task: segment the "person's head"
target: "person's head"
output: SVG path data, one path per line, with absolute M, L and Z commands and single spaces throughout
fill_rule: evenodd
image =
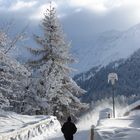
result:
M 71 122 L 71 118 L 70 115 L 67 119 L 68 122 Z

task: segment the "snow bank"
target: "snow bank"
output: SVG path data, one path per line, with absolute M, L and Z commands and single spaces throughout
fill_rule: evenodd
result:
M 1 110 L 0 111 L 0 140 L 31 140 L 31 139 L 44 134 L 45 137 L 47 138 L 47 137 L 52 135 L 57 132 L 60 128 L 61 127 L 60 124 L 56 118 L 57 117 L 51 116 L 45 116 L 41 115 L 35 116 L 19 115 L 15 113 L 11 112 L 5 112 Z M 39 140 L 41 140 L 40 138 Z
M 125 114 L 123 115 L 128 114 L 132 111 L 133 111 L 134 108 L 140 105 L 140 100 L 139 100 L 134 103 L 130 105 L 125 108 L 123 114 Z
M 104 99 L 98 102 L 97 103 L 94 107 L 93 110 L 86 114 L 80 118 L 78 123 L 77 124 L 78 128 L 81 130 L 89 130 L 91 127 L 91 125 L 96 125 L 94 126 L 98 125 L 98 123 L 101 118 L 105 118 L 105 115 L 104 117 L 102 113 L 101 115 L 101 112 L 107 109 L 108 109 L 108 112 L 111 112 L 112 108 L 112 102 L 110 102 L 110 99 Z M 122 115 L 124 112 L 125 111 L 121 109 L 124 108 L 125 108 L 126 104 L 120 104 L 116 99 L 115 104 L 116 102 L 115 106 L 116 114 L 117 117 L 122 116 Z M 108 117 L 106 113 L 106 118 Z
M 140 136 L 140 120 L 139 122 L 140 118 L 140 111 L 134 111 L 133 113 L 126 117 L 122 117 L 114 119 L 113 118 L 109 119 L 106 119 L 100 120 L 100 122 L 98 126 L 96 128 L 98 132 L 101 136 L 103 140 L 124 140 L 122 139 L 133 140 L 131 139 L 139 140 Z

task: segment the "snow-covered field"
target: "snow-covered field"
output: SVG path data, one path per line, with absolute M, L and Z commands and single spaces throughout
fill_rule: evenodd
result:
M 97 107 L 91 112 L 87 114 L 83 117 L 81 119 L 76 125 L 78 129 L 78 131 L 74 136 L 75 140 L 86 140 L 90 139 L 90 131 L 91 125 L 97 125 L 95 128 L 95 140 L 131 140 L 133 137 L 135 140 L 139 140 L 140 136 L 140 111 L 131 111 L 128 116 L 120 116 L 114 119 L 115 118 L 108 118 L 102 119 L 103 117 L 100 118 L 101 109 L 103 109 L 103 106 L 109 108 L 109 104 L 105 103 L 104 104 Z M 63 135 L 61 132 L 61 126 L 56 117 L 52 116 L 45 116 L 41 115 L 35 116 L 19 115 L 15 113 L 11 112 L 5 112 L 1 110 L 0 111 L 0 140 L 11 140 L 10 138 L 14 138 L 12 140 L 64 140 Z M 130 110 L 134 107 L 139 104 L 139 101 L 138 101 L 125 110 L 126 111 Z M 122 111 L 121 107 L 119 108 L 115 108 L 119 110 L 116 112 L 120 112 Z
M 0 110 L 0 140 L 32 140 L 32 139 L 40 140 L 41 136 L 43 140 L 44 136 L 46 138 L 54 134 L 55 133 L 59 130 L 60 130 L 60 124 L 56 118 L 57 117 L 49 116 L 45 116 L 41 115 L 33 116 L 21 115 L 11 112 L 6 112 L 2 110 Z M 39 139 L 37 139 L 39 135 L 40 138 Z
M 99 134 L 102 136 L 103 140 L 132 140 L 132 139 L 136 140 L 140 140 L 140 111 L 134 111 L 132 112 L 131 112 L 129 116 L 116 118 L 117 119 L 108 119 L 100 120 L 99 126 L 96 128 Z
M 80 122 L 76 124 L 78 128 L 78 132 L 75 135 L 75 140 L 89 140 L 90 138 L 90 131 L 91 125 L 97 125 L 95 128 L 95 140 L 132 140 L 132 138 L 136 140 L 140 140 L 140 111 L 132 111 L 129 115 L 124 117 L 123 114 L 124 113 L 130 110 L 136 106 L 140 103 L 140 101 L 137 101 L 137 102 L 131 105 L 126 108 L 120 105 L 117 105 L 116 109 L 116 113 L 118 117 L 114 119 L 112 118 L 108 119 L 108 118 L 104 119 L 100 119 L 105 117 L 104 116 L 100 116 L 101 111 L 110 106 L 108 103 L 104 103 L 97 107 L 91 112 L 83 117 Z M 64 140 L 62 133 L 58 131 L 59 132 L 48 139 L 50 140 Z M 125 109 L 122 109 L 123 108 Z
M 112 118 L 108 119 L 104 119 L 100 120 L 99 124 L 95 129 L 95 140 L 132 140 L 132 139 L 136 140 L 140 140 L 140 112 L 138 111 L 136 112 L 132 112 L 129 116 L 125 117 L 121 117 L 114 119 Z M 75 140 L 86 140 L 90 139 L 90 129 L 83 130 L 82 131 L 80 127 L 78 132 L 75 135 Z M 61 132 L 59 132 L 52 137 L 48 139 L 50 140 L 64 140 L 63 135 L 62 136 Z M 86 123 L 85 121 L 85 125 L 86 127 Z M 92 125 L 92 122 L 91 123 Z

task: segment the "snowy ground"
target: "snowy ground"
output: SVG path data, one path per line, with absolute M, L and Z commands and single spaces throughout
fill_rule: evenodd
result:
M 12 137 L 15 140 L 64 140 L 63 136 L 60 130 L 61 130 L 61 128 L 60 124 L 56 119 L 55 117 L 51 116 L 52 117 L 46 116 L 42 116 L 44 115 L 38 116 L 33 116 L 21 115 L 11 112 L 7 112 L 0 110 L 0 140 L 11 140 Z M 83 126 L 83 119 L 82 121 L 81 121 L 77 124 L 78 130 L 78 131 L 75 136 L 75 140 L 85 140 L 89 139 L 90 135 L 90 127 L 87 126 L 90 126 L 90 125 L 87 120 L 87 125 L 84 129 Z M 90 118 L 89 117 L 89 115 L 87 115 L 86 119 Z M 92 125 L 92 121 L 90 119 L 91 123 Z
M 115 119 L 111 118 L 113 119 L 107 119 L 101 120 L 100 119 L 99 126 L 95 128 L 97 129 L 99 134 L 102 136 L 103 140 L 132 140 L 132 139 L 136 140 L 140 140 L 140 111 L 133 111 L 129 116 L 125 117 L 120 117 Z
M 49 116 L 45 116 L 41 115 L 33 116 L 21 115 L 11 112 L 7 112 L 0 110 L 0 140 L 11 140 L 12 137 L 13 139 L 14 140 L 41 140 L 40 138 L 42 138 L 42 139 L 50 136 L 57 132 L 61 128 L 60 124 L 56 118 L 57 117 Z M 38 138 L 39 135 L 39 139 Z
M 77 132 L 74 136 L 74 140 L 90 140 L 90 130 L 81 130 Z M 51 137 L 47 140 L 64 140 L 64 138 L 61 132 L 58 134 L 54 135 L 54 137 Z M 102 138 L 97 134 L 99 133 L 95 132 L 95 136 L 96 140 L 102 140 Z M 60 133 L 61 133 L 61 134 L 60 135 Z
M 125 117 L 121 117 L 114 119 L 113 118 L 109 119 L 104 119 L 100 120 L 99 125 L 96 127 L 95 132 L 95 140 L 130 140 L 134 139 L 136 140 L 140 140 L 140 111 L 135 112 L 133 111 L 129 116 Z M 86 129 L 88 130 L 82 130 L 78 131 L 75 135 L 75 140 L 89 140 L 90 138 L 90 129 Z M 59 132 L 52 137 L 54 138 L 49 138 L 49 140 L 64 140 L 63 136 L 61 132 Z M 86 126 L 86 121 L 85 124 Z M 80 129 L 82 128 L 77 128 Z
M 132 140 L 132 138 L 136 140 L 139 140 L 140 136 L 140 111 L 133 111 L 128 115 L 130 116 L 123 117 L 119 115 L 120 111 L 122 115 L 122 108 L 123 107 L 119 106 L 116 108 L 116 112 L 119 116 L 118 118 L 114 119 L 113 118 L 107 119 L 101 119 L 99 114 L 103 111 L 102 110 L 104 106 L 104 109 L 109 107 L 111 105 L 107 104 L 100 104 L 100 106 L 95 109 L 91 112 L 82 117 L 80 121 L 76 125 L 78 129 L 78 132 L 74 135 L 75 140 L 89 140 L 90 138 L 90 131 L 91 125 L 97 125 L 95 128 L 95 140 Z M 57 119 L 55 117 L 51 116 L 34 116 L 20 115 L 10 112 L 5 112 L 1 110 L 0 111 L 0 140 L 11 140 L 10 137 L 6 138 L 8 137 L 6 136 L 12 136 L 13 140 L 64 140 L 63 136 L 61 132 L 61 126 Z M 131 106 L 130 108 L 125 111 L 131 110 Z M 136 103 L 139 104 L 139 102 Z M 134 103 L 133 106 L 135 105 Z

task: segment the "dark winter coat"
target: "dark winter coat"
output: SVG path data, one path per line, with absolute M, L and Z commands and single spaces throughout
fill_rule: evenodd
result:
M 75 125 L 75 124 L 70 121 L 68 121 L 64 123 L 61 129 L 62 133 L 64 134 L 65 140 L 73 140 L 73 135 L 76 133 L 77 129 Z

